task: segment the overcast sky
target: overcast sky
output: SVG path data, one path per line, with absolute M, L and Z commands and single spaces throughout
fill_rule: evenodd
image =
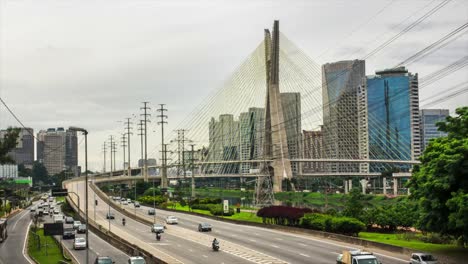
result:
M 92 170 L 102 170 L 102 143 L 111 135 L 122 133 L 123 124 L 116 121 L 139 114 L 142 101 L 148 101 L 154 109 L 158 103 L 165 103 L 169 109 L 169 130 L 174 129 L 185 116 L 200 104 L 213 91 L 220 88 L 222 84 L 263 39 L 263 28 L 271 28 L 274 19 L 279 19 L 281 31 L 315 61 L 319 64 L 341 60 L 360 58 L 416 20 L 442 0 L 353 0 L 260 1 L 248 0 L 222 1 L 201 1 L 99 0 L 95 1 L 31 0 L 0 0 L 0 95 L 24 124 L 38 131 L 52 127 L 80 126 L 89 129 L 89 165 Z M 367 74 L 373 74 L 375 70 L 391 67 L 468 21 L 468 0 L 453 0 L 418 26 L 365 62 Z M 407 66 L 411 72 L 418 73 L 421 78 L 450 64 L 468 54 L 468 33 L 420 62 Z M 437 98 L 437 94 L 468 79 L 468 66 L 420 90 L 420 99 Z M 454 109 L 468 103 L 468 93 L 429 107 Z M 155 156 L 158 150 L 159 130 L 153 122 L 150 131 L 150 156 Z M 0 109 L 0 127 L 19 126 L 2 105 Z M 83 161 L 84 144 L 80 144 L 80 166 Z M 139 149 L 132 148 L 132 157 L 139 157 Z M 135 135 L 132 140 L 135 147 L 139 142 Z

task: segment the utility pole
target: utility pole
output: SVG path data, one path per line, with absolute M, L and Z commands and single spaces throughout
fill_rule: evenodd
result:
M 132 133 L 130 132 L 131 126 L 130 128 L 130 124 L 133 124 L 130 121 L 131 118 L 126 118 L 127 120 L 125 124 L 127 125 L 127 130 L 126 135 L 127 135 L 128 153 L 128 176 L 131 176 L 131 168 L 130 161 L 131 163 L 130 154 L 130 136 Z
M 117 148 L 117 144 L 114 139 L 114 141 L 111 145 L 111 148 L 113 160 L 113 171 L 116 171 L 116 156 Z
M 113 162 L 112 155 L 112 151 L 113 141 L 113 137 L 111 134 L 110 139 L 110 177 L 112 177 L 113 173 L 113 167 L 112 160 Z
M 139 109 L 144 110 L 144 113 L 142 114 L 144 118 L 144 137 L 145 141 L 144 148 L 144 181 L 147 182 L 148 180 L 148 174 L 147 155 L 147 124 L 149 121 L 147 117 L 151 115 L 146 112 L 151 108 L 147 106 L 149 102 L 141 102 L 145 105 Z
M 138 123 L 139 129 L 138 127 L 139 132 L 138 135 L 140 136 L 141 142 L 141 149 L 140 147 L 141 153 L 141 161 L 143 162 L 144 155 L 144 151 L 143 142 L 144 137 L 143 137 L 144 135 L 143 120 L 140 120 L 139 125 Z
M 168 124 L 167 123 L 166 121 L 163 121 L 169 117 L 163 113 L 168 110 L 164 108 L 164 104 L 159 104 L 160 108 L 156 110 L 161 114 L 157 115 L 157 117 L 160 118 L 160 121 L 156 123 L 161 125 L 161 144 L 162 154 L 161 183 L 161 188 L 167 188 L 168 184 L 167 175 L 167 170 L 166 163 L 167 165 L 166 155 L 166 151 L 164 141 L 164 124 Z
M 103 163 L 104 161 L 103 166 L 103 173 L 107 172 L 106 171 L 106 153 L 107 151 L 106 146 L 106 142 L 104 142 L 103 145 L 103 159 L 104 157 Z
M 191 148 L 191 175 L 191 197 L 194 198 L 195 198 L 195 187 L 194 170 L 194 153 L 195 155 L 194 148 L 195 144 L 190 144 Z
M 127 144 L 126 135 L 127 134 L 123 133 L 121 138 L 122 142 L 122 145 L 121 145 L 123 149 L 123 168 L 122 166 L 123 175 L 125 175 L 125 168 L 126 154 L 126 150 Z

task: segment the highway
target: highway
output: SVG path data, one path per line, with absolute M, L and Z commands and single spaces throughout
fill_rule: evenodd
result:
M 0 244 L 0 264 L 6 264 L 10 263 L 21 264 L 30 264 L 34 263 L 28 257 L 23 254 L 23 250 L 27 255 L 27 249 L 25 249 L 25 244 L 27 232 L 31 221 L 29 210 L 26 209 L 15 215 L 8 220 L 7 231 L 8 229 L 8 238 L 4 242 Z
M 90 243 L 89 254 L 89 263 L 94 263 L 97 256 L 109 256 L 117 263 L 124 263 L 128 260 L 129 256 L 124 253 L 103 240 L 92 232 L 89 232 L 89 239 Z M 69 250 L 76 260 L 80 263 L 86 263 L 86 250 L 73 250 L 73 239 L 69 239 L 63 240 L 61 236 L 55 236 L 59 241 L 62 240 L 65 247 L 69 249 Z M 53 217 L 48 215 L 44 215 L 43 220 L 47 223 L 53 223 Z M 74 226 L 71 224 L 64 224 L 64 228 L 71 228 Z M 85 234 L 79 234 L 75 232 L 75 237 L 85 237 Z M 61 211 L 60 206 L 55 205 L 55 208 L 57 208 Z
M 179 225 L 168 225 L 161 242 L 156 241 L 154 234 L 150 232 L 150 226 L 141 223 L 127 218 L 127 224 L 124 228 L 121 223 L 122 215 L 111 208 L 110 210 L 115 214 L 116 219 L 111 221 L 111 230 L 122 237 L 139 245 L 150 246 L 159 254 L 172 256 L 174 263 L 301 263 L 332 263 L 336 261 L 337 255 L 345 249 L 356 249 L 355 245 L 348 244 L 307 235 L 295 234 L 258 227 L 233 224 L 185 214 L 169 212 L 162 210 L 157 210 L 157 222 L 162 223 L 167 215 L 176 215 L 179 219 Z M 404 256 L 372 249 L 383 264 L 398 263 L 407 263 L 408 256 Z M 104 218 L 109 210 L 109 206 L 96 196 L 98 203 L 96 210 L 97 219 L 106 229 L 109 221 Z M 213 231 L 204 233 L 198 232 L 197 227 L 199 222 L 207 222 L 213 224 Z M 69 187 L 84 197 L 84 182 L 72 182 Z M 215 252 L 211 251 L 211 241 L 215 237 L 220 240 L 221 252 Z M 91 203 L 94 198 L 94 193 L 89 187 L 90 202 L 89 208 L 91 217 L 93 217 L 94 204 Z M 142 207 L 135 212 L 152 220 L 153 216 L 147 216 L 148 207 Z M 126 209 L 134 213 L 133 205 L 127 205 Z

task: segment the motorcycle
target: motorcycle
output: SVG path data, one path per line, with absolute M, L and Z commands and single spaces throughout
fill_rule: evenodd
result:
M 212 247 L 213 251 L 219 251 L 219 242 L 217 241 L 212 243 Z
M 156 237 L 157 241 L 160 241 L 161 239 L 161 235 L 158 231 L 158 233 L 156 233 Z
M 124 219 L 122 219 L 122 225 L 125 226 L 126 222 L 126 220 Z

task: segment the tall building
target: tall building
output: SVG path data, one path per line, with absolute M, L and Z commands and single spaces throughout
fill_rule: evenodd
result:
M 212 118 L 209 124 L 209 145 L 208 160 L 213 161 L 239 160 L 239 122 L 234 120 L 234 116 L 229 114 L 224 114 L 219 116 L 219 122 Z M 215 164 L 213 165 L 207 166 L 205 170 L 209 173 L 238 173 L 239 169 L 238 164 Z
M 361 60 L 355 60 L 351 61 L 343 61 L 332 63 L 328 63 L 322 66 L 322 87 L 323 109 L 323 133 L 324 157 L 331 159 L 358 159 L 359 155 L 357 90 L 365 76 L 365 61 Z M 329 172 L 359 172 L 359 165 L 351 163 L 326 163 L 326 170 Z
M 37 160 L 43 163 L 47 170 L 49 175 L 57 174 L 65 170 L 69 170 L 74 171 L 76 175 L 78 171 L 77 139 L 76 132 L 68 130 L 66 132 L 64 128 L 60 127 L 58 129 L 50 128 L 46 131 L 42 130 L 37 134 Z
M 365 159 L 400 160 L 414 160 L 418 158 L 420 154 L 421 143 L 420 132 L 418 82 L 418 76 L 408 72 L 404 66 L 399 68 L 377 71 L 376 75 L 363 78 L 363 83 L 359 90 L 359 125 L 360 137 L 359 146 L 360 158 Z M 401 170 L 406 171 L 411 167 L 407 165 L 397 165 L 378 163 L 372 163 L 370 164 L 361 164 L 361 172 L 381 172 L 399 166 Z
M 447 132 L 439 131 L 436 125 L 437 122 L 445 121 L 445 120 L 449 115 L 449 109 L 423 109 L 420 111 L 421 123 L 421 138 L 422 142 L 421 147 L 421 152 L 425 150 L 431 139 L 446 136 Z
M 19 134 L 16 147 L 7 154 L 14 160 L 16 164 L 23 164 L 27 168 L 32 168 L 34 160 L 34 141 L 33 134 L 34 132 L 32 128 L 21 128 Z M 8 130 L 0 130 L 0 139 L 4 139 L 3 138 Z
M 248 112 L 241 113 L 239 117 L 239 156 L 240 160 L 257 160 L 263 158 L 263 153 L 265 114 L 265 108 L 249 108 Z M 245 163 L 240 163 L 240 173 L 249 173 L 251 169 L 257 169 L 259 164 Z
M 289 153 L 289 159 L 296 159 L 301 158 L 302 151 L 301 149 L 302 143 L 301 108 L 301 100 L 300 93 L 280 93 L 280 95 L 283 113 L 286 132 L 288 149 Z M 300 163 L 291 162 L 291 168 L 293 173 L 298 173 Z
M 317 131 L 311 131 L 303 130 L 303 147 L 304 151 L 303 156 L 306 159 L 321 159 L 324 157 L 323 138 L 322 126 L 321 129 Z M 324 172 L 325 167 L 323 162 L 304 162 L 303 169 L 304 173 L 320 172 Z

